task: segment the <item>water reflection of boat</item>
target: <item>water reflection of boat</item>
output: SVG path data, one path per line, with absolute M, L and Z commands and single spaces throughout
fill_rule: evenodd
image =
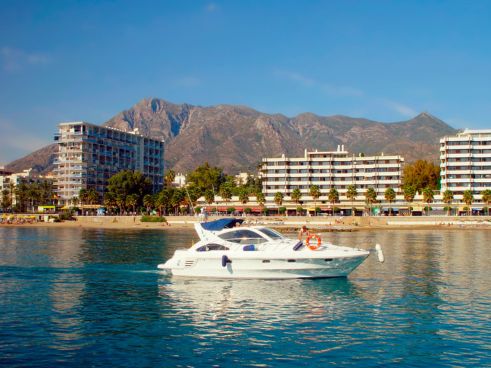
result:
M 162 301 L 166 306 L 165 311 L 178 319 L 186 319 L 190 318 L 201 325 L 206 324 L 215 325 L 217 321 L 232 323 L 240 321 L 255 320 L 267 321 L 267 323 L 289 320 L 313 321 L 317 318 L 325 319 L 327 315 L 343 314 L 353 302 L 353 298 L 361 298 L 361 293 L 352 282 L 346 279 L 303 280 L 299 279 L 257 283 L 255 280 L 227 280 L 169 279 L 163 277 L 159 284 L 159 294 Z
M 319 236 L 309 236 L 305 242 L 286 238 L 276 231 L 265 227 L 256 226 L 250 227 L 235 227 L 244 220 L 236 219 L 222 219 L 206 223 L 196 223 L 195 228 L 201 240 L 188 249 L 177 249 L 172 258 L 165 263 L 158 266 L 159 269 L 168 270 L 174 275 L 192 277 L 278 279 L 305 278 L 346 277 L 368 257 L 369 251 L 355 248 L 338 246 L 323 242 Z

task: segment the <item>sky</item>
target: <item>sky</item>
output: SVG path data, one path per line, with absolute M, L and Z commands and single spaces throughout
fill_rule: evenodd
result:
M 144 98 L 157 97 L 173 102 L 198 105 L 235 104 L 246 105 L 267 113 L 280 113 L 291 116 L 307 111 L 322 115 L 345 115 L 387 122 L 403 121 L 427 111 L 455 128 L 491 129 L 491 1 L 352 1 L 348 0 L 314 1 L 252 1 L 76 1 L 64 0 L 36 1 L 0 0 L 0 164 L 5 164 L 52 142 L 59 122 L 81 120 L 101 124 Z

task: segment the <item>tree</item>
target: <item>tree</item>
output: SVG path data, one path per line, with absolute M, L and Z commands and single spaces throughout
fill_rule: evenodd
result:
M 403 187 L 403 193 L 404 199 L 408 204 L 413 202 L 417 191 L 416 192 L 416 188 L 412 185 L 408 185 L 408 186 Z
M 312 198 L 314 201 L 314 208 L 316 207 L 316 203 L 320 196 L 320 190 L 319 186 L 315 185 L 311 185 L 313 186 L 310 186 L 309 193 Z
M 19 183 L 15 188 L 15 195 L 17 203 L 16 205 L 21 212 L 24 212 L 26 208 L 26 205 L 29 199 L 28 191 L 28 187 L 26 183 Z
M 371 214 L 371 212 L 372 204 L 376 202 L 377 200 L 377 195 L 375 189 L 370 187 L 369 189 L 368 187 L 365 193 L 365 202 L 368 204 L 369 208 L 369 214 Z
M 339 202 L 339 195 L 338 191 L 334 188 L 331 188 L 328 194 L 328 199 L 331 204 L 333 208 L 333 215 L 334 213 L 334 204 L 338 202 Z
M 106 192 L 104 195 L 104 200 L 103 198 L 104 204 L 110 211 L 112 211 L 113 208 L 117 206 L 117 204 L 116 199 L 112 193 Z
M 424 160 L 418 160 L 411 164 L 408 164 L 404 167 L 402 183 L 402 187 L 412 186 L 417 190 L 415 191 L 420 191 L 427 187 L 435 190 L 439 188 L 440 171 L 440 167 L 431 162 Z
M 127 207 L 131 207 L 133 211 L 132 210 L 133 214 L 136 214 L 136 208 L 139 199 L 137 194 L 131 194 L 126 197 L 125 203 Z
M 154 207 L 155 203 L 155 198 L 154 196 L 150 194 L 146 194 L 143 198 L 143 204 L 146 209 L 147 214 L 149 214 L 152 208 Z
M 6 210 L 11 207 L 12 204 L 10 198 L 10 194 L 8 189 L 3 189 L 2 192 L 2 196 L 1 207 L 5 210 Z
M 180 206 L 185 200 L 186 195 L 183 189 L 177 189 L 173 191 L 172 190 L 171 196 L 169 199 L 169 203 L 172 208 L 173 209 L 175 214 L 178 214 Z
M 242 188 L 241 189 L 239 193 L 239 200 L 242 204 L 246 204 L 249 200 L 249 195 L 246 189 Z
M 137 204 L 141 204 L 141 201 L 145 194 L 151 194 L 152 182 L 139 171 L 124 170 L 110 177 L 108 181 L 107 191 L 113 194 L 116 198 L 121 197 L 125 200 L 127 196 L 133 194 L 137 196 Z
M 296 188 L 292 191 L 291 196 L 291 200 L 298 204 L 302 196 L 302 194 L 299 188 Z
M 280 192 L 276 192 L 274 196 L 274 202 L 275 202 L 277 206 L 281 206 L 281 205 L 283 202 L 284 194 Z
M 394 202 L 396 198 L 396 194 L 393 188 L 387 188 L 384 193 L 384 197 L 387 202 L 389 202 L 389 215 L 393 214 L 392 213 L 392 209 L 391 205 L 393 201 Z
M 204 194 L 204 197 L 207 204 L 210 205 L 215 201 L 215 197 L 214 192 L 212 189 L 207 189 Z
M 155 203 L 154 204 L 158 210 L 160 217 L 170 205 L 170 199 L 172 195 L 173 190 L 168 189 L 164 189 L 156 195 Z
M 447 216 L 451 215 L 450 214 L 451 207 L 450 206 L 454 198 L 453 192 L 452 191 L 447 189 L 447 190 L 444 191 L 442 195 L 442 201 L 447 204 Z
M 78 196 L 80 203 L 82 206 L 88 202 L 88 193 L 87 189 L 83 188 L 82 187 L 79 191 L 79 195 Z
M 489 189 L 485 189 L 487 190 L 482 191 L 481 196 L 482 194 L 482 200 L 487 206 L 487 211 L 488 217 L 490 212 L 489 208 L 489 204 L 491 201 L 491 190 Z
M 470 216 L 471 210 L 471 206 L 473 202 L 474 198 L 473 194 L 471 190 L 467 190 L 463 192 L 463 198 L 464 204 L 465 202 L 468 207 L 468 213 Z
M 192 183 L 203 193 L 208 189 L 215 188 L 219 188 L 226 180 L 225 176 L 222 169 L 217 167 L 211 167 L 207 161 L 203 165 L 199 166 L 193 171 L 188 174 L 186 179 L 188 183 Z
M 26 183 L 26 193 L 30 208 L 30 209 L 33 213 L 35 208 L 36 203 L 39 203 L 41 199 L 41 192 L 39 183 L 35 182 L 31 182 L 33 183 Z
M 115 198 L 116 205 L 118 206 L 119 210 L 119 214 L 122 215 L 125 209 L 126 201 L 126 197 L 122 196 L 124 195 L 119 194 L 114 196 Z
M 348 200 L 351 200 L 351 205 L 353 209 L 353 202 L 356 198 L 358 194 L 357 189 L 355 185 L 349 185 L 347 188 L 346 196 Z
M 258 192 L 257 194 L 256 192 L 256 200 L 258 204 L 262 207 L 264 206 L 265 202 L 265 197 L 263 193 L 262 192 Z
M 175 171 L 171 169 L 170 169 L 165 173 L 164 178 L 165 186 L 167 187 L 171 187 L 173 182 L 174 182 L 176 175 Z
M 227 203 L 231 200 L 232 196 L 232 191 L 230 186 L 225 184 L 220 187 L 220 195 L 223 200 Z
M 94 188 L 89 188 L 87 191 L 87 201 L 89 205 L 91 205 L 97 203 L 99 199 L 99 195 Z
M 430 207 L 429 205 L 432 201 L 433 202 L 434 197 L 434 193 L 432 189 L 429 187 L 425 187 L 422 192 L 423 196 L 423 200 L 427 203 L 427 215 L 429 215 L 429 211 Z

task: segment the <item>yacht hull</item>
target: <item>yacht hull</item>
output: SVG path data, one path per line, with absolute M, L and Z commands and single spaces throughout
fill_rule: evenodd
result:
M 186 277 L 236 279 L 281 279 L 346 277 L 367 258 L 369 252 L 360 252 L 360 255 L 332 258 L 325 257 L 307 258 L 294 257 L 288 258 L 276 258 L 272 257 L 267 259 L 254 257 L 247 258 L 239 255 L 225 254 L 218 256 L 206 258 L 195 258 L 187 257 L 170 259 L 167 263 L 159 265 L 159 269 L 169 270 L 173 276 Z M 223 267 L 222 259 L 223 255 L 228 260 Z

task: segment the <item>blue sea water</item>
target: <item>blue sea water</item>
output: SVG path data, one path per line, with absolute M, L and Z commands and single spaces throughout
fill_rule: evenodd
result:
M 196 238 L 192 230 L 128 231 L 46 228 L 0 228 L 0 365 L 12 367 L 233 367 L 323 367 L 327 366 L 400 367 L 460 367 L 491 366 L 491 230 L 368 231 L 324 234 L 334 243 L 371 248 L 377 242 L 383 244 L 386 260 L 382 265 L 372 256 L 346 279 L 265 281 L 255 280 L 185 280 L 169 277 L 156 271 L 157 264 L 170 257 L 176 247 L 187 246 Z

